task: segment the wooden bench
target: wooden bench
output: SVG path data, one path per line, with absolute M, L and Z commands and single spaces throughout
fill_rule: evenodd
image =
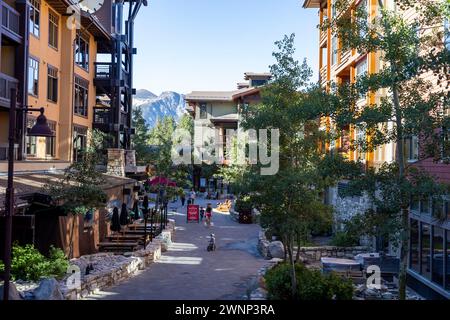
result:
M 108 252 L 112 251 L 114 252 L 121 251 L 119 252 L 135 251 L 139 244 L 138 242 L 103 242 L 99 243 L 99 249 L 102 253 L 106 251 Z
M 129 234 L 126 234 L 122 235 L 111 235 L 106 237 L 109 241 L 110 242 L 121 242 L 140 241 L 144 242 L 144 235 Z

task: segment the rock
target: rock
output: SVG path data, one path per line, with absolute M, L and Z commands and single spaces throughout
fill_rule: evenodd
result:
M 35 300 L 64 300 L 64 298 L 59 288 L 58 282 L 53 278 L 48 278 L 50 279 L 43 279 L 40 283 L 39 287 L 34 291 Z
M 274 241 L 269 244 L 269 249 L 268 247 L 269 254 L 271 258 L 278 258 L 283 259 L 285 255 L 284 252 L 284 247 L 282 242 L 280 241 Z
M 14 283 L 12 282 L 10 282 L 9 291 L 9 300 L 22 300 L 22 298 Z M 4 288 L 3 284 L 1 285 L 0 286 L 0 301 L 3 300 L 4 295 L 3 294 Z

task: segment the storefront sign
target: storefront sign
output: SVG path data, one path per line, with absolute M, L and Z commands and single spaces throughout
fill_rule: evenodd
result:
M 199 211 L 199 205 L 188 205 L 187 208 L 187 222 L 200 222 Z

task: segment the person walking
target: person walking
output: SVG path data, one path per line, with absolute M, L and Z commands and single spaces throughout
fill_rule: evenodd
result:
M 182 206 L 183 207 L 185 206 L 186 196 L 185 197 L 185 192 L 183 191 L 180 197 Z
M 212 211 L 212 207 L 211 203 L 209 203 L 207 204 L 206 213 L 206 223 L 207 227 L 210 227 L 211 225 Z
M 193 187 L 190 193 L 190 196 L 191 204 L 194 204 L 195 203 L 196 193 Z

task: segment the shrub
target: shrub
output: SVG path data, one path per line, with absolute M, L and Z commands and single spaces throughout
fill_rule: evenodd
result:
M 238 198 L 235 203 L 235 211 L 239 212 L 240 213 L 251 213 L 253 206 L 249 196 L 243 196 L 239 198 Z
M 350 247 L 359 245 L 359 237 L 349 232 L 341 231 L 339 231 L 334 234 L 331 241 L 331 245 L 341 247 Z
M 301 264 L 296 264 L 295 268 L 297 283 L 297 295 L 299 300 L 351 300 L 353 295 L 353 285 L 351 281 L 340 277 L 334 274 L 324 275 L 318 270 L 310 270 Z M 265 277 L 268 294 L 268 298 L 272 300 L 293 300 L 291 285 L 291 267 L 288 263 L 283 263 L 268 271 Z
M 37 281 L 43 277 L 53 276 L 58 278 L 64 275 L 69 264 L 62 250 L 51 246 L 49 258 L 47 258 L 38 251 L 32 244 L 28 244 L 22 247 L 17 244 L 14 244 L 12 250 L 11 273 L 13 280 L 19 279 L 29 281 L 27 280 Z M 4 271 L 4 265 L 0 261 L 0 271 Z
M 69 266 L 69 262 L 64 253 L 60 248 L 56 248 L 52 246 L 51 246 L 49 255 L 50 265 L 50 271 L 49 269 L 50 274 L 56 277 L 56 278 L 60 278 L 64 276 Z

